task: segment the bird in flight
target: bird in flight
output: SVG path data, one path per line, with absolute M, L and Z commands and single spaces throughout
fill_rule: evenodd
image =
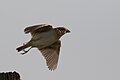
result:
M 15 49 L 19 52 L 21 51 L 25 52 L 20 54 L 24 54 L 26 53 L 32 48 L 36 48 L 40 51 L 41 51 L 42 54 L 46 60 L 46 63 L 50 71 L 51 70 L 55 70 L 57 67 L 59 55 L 61 45 L 61 41 L 59 40 L 64 34 L 69 33 L 70 33 L 70 30 L 66 29 L 67 28 L 61 27 L 53 28 L 52 25 L 48 24 L 39 24 L 41 25 L 37 25 L 26 27 L 24 30 L 24 31 L 27 35 L 27 33 L 31 33 L 32 38 L 31 39 L 31 40 L 21 46 Z M 28 50 L 24 50 L 27 48 L 29 48 Z

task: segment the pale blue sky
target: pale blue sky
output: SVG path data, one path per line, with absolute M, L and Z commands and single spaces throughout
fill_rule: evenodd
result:
M 0 49 L 1 47 L 0 54 L 0 71 L 18 71 L 21 75 L 22 80 L 31 80 L 35 79 L 40 80 L 120 80 L 120 24 L 120 4 L 119 6 L 120 1 L 118 0 L 62 0 L 8 0 L 0 0 L 0 27 L 1 25 L 0 34 Z M 30 35 L 25 35 L 23 31 L 26 26 L 37 24 L 41 24 L 42 23 L 49 23 L 54 25 L 55 26 L 65 26 L 72 31 L 70 32 L 72 33 L 64 35 L 61 39 L 62 41 L 62 45 L 60 54 L 59 63 L 57 70 L 53 71 L 49 71 L 46 65 L 45 60 L 41 54 L 37 49 L 33 49 L 27 54 L 23 56 L 17 53 L 15 49 L 23 43 L 28 41 L 30 39 Z

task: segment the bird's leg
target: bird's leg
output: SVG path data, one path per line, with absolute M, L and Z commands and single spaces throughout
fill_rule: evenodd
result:
M 21 53 L 22 55 L 27 53 L 32 47 L 30 47 L 27 51 L 24 49 L 23 48 L 23 53 Z
M 32 47 L 30 47 L 27 51 L 24 49 L 23 48 L 23 53 L 21 53 L 22 55 L 27 53 Z M 24 42 L 23 45 L 25 45 Z

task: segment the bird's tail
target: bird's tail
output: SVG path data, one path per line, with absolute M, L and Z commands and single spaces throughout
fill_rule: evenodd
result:
M 26 44 L 15 49 L 19 52 L 20 52 L 20 51 L 25 49 L 29 47 L 30 47 L 29 43 Z

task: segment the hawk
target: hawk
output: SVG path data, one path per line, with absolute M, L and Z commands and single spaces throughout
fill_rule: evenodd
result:
M 53 26 L 49 24 L 39 24 L 41 25 L 37 25 L 26 27 L 24 30 L 24 31 L 26 34 L 30 33 L 32 37 L 30 41 L 29 41 L 25 44 L 15 49 L 19 52 L 22 51 L 23 51 L 25 52 L 20 54 L 24 54 L 26 53 L 32 48 L 36 48 L 40 51 L 41 51 L 42 54 L 46 60 L 46 63 L 50 71 L 51 70 L 55 70 L 57 68 L 59 55 L 61 45 L 61 41 L 59 39 L 65 34 L 70 32 L 71 31 L 63 27 L 61 27 L 53 28 Z M 30 47 L 27 51 L 25 49 L 27 48 Z

